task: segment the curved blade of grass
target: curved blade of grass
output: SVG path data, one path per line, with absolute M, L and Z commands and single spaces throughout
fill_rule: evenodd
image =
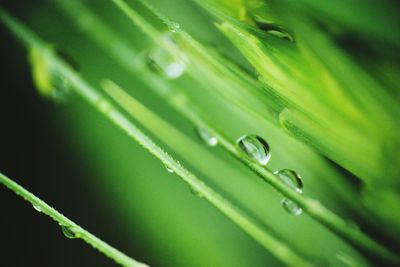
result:
M 65 227 L 72 230 L 76 237 L 81 239 L 106 256 L 113 260 L 117 263 L 123 266 L 132 267 L 144 267 L 149 265 L 136 261 L 100 239 L 84 229 L 71 220 L 66 217 L 53 208 L 20 185 L 8 178 L 4 174 L 0 173 L 0 183 L 2 184 L 29 202 L 38 210 L 42 213 L 45 214 L 55 221 L 59 223 L 60 226 Z
M 53 66 L 71 83 L 71 88 L 86 101 L 93 106 L 121 129 L 127 133 L 129 137 L 136 141 L 157 158 L 165 165 L 173 171 L 194 190 L 200 194 L 231 220 L 259 243 L 273 255 L 282 262 L 289 266 L 312 266 L 312 264 L 296 253 L 288 246 L 266 232 L 251 219 L 227 200 L 217 193 L 184 167 L 156 144 L 139 129 L 133 124 L 120 112 L 99 92 L 94 89 L 87 83 L 70 67 L 65 62 L 59 58 L 37 37 L 33 38 L 34 34 L 30 32 L 27 28 L 11 17 L 2 12 L 0 17 L 10 29 L 24 43 L 29 46 L 34 46 L 41 52 L 43 57 L 52 62 Z

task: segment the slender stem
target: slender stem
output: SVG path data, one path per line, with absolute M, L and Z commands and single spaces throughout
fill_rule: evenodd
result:
M 289 266 L 312 266 L 312 264 L 295 252 L 286 244 L 269 234 L 245 214 L 190 172 L 157 145 L 139 129 L 133 124 L 119 111 L 99 92 L 93 88 L 63 61 L 59 58 L 41 42 L 30 43 L 31 39 L 26 37 L 32 35 L 28 29 L 14 19 L 7 15 L 6 20 L 3 15 L 1 17 L 7 26 L 14 32 L 14 29 L 22 29 L 28 35 L 22 34 L 17 35 L 25 44 L 37 46 L 47 60 L 51 61 L 55 69 L 61 73 L 70 83 L 73 90 L 95 108 L 121 129 L 127 133 L 126 134 L 145 148 L 165 165 L 173 171 L 194 190 L 207 200 L 266 249 L 279 260 Z M 82 238 L 88 236 L 82 234 Z
M 354 227 L 324 206 L 318 200 L 310 199 L 298 194 L 290 188 L 285 185 L 279 178 L 268 169 L 242 156 L 236 148 L 230 141 L 208 124 L 194 111 L 187 107 L 177 107 L 185 116 L 190 118 L 190 120 L 212 132 L 219 140 L 223 148 L 247 166 L 262 179 L 272 186 L 286 197 L 296 202 L 313 218 L 345 240 L 357 248 L 361 250 L 394 262 L 400 262 L 400 257 L 387 249 L 359 230 L 359 228 Z M 114 3 L 129 17 L 143 29 L 147 35 L 147 31 L 143 27 L 144 24 L 147 28 L 151 26 L 133 10 L 130 6 L 126 5 L 125 0 L 113 0 Z M 169 25 L 173 23 L 144 0 L 140 0 L 151 11 L 166 24 Z M 181 30 L 180 33 L 203 54 L 206 54 L 188 34 Z M 149 35 L 150 39 L 154 39 L 153 35 Z M 217 66 L 221 65 L 216 63 Z
M 131 258 L 105 242 L 98 238 L 75 223 L 63 215 L 43 201 L 30 192 L 20 185 L 8 178 L 4 174 L 0 173 L 0 183 L 5 185 L 8 188 L 29 202 L 38 210 L 42 213 L 45 214 L 57 222 L 63 227 L 66 227 L 72 231 L 77 238 L 80 238 L 93 247 L 108 257 L 112 259 L 117 263 L 123 266 L 132 267 L 142 267 L 149 266 Z

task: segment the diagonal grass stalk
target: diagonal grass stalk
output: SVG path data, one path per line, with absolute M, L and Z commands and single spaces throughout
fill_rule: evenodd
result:
M 268 169 L 259 165 L 244 157 L 237 151 L 236 147 L 221 134 L 219 134 L 195 113 L 186 109 L 181 111 L 181 113 L 191 118 L 188 118 L 195 123 L 201 125 L 216 135 L 222 145 L 229 153 L 233 155 L 246 165 L 265 181 L 271 185 L 286 197 L 287 197 L 299 204 L 308 214 L 332 231 L 357 248 L 365 252 L 375 255 L 379 258 L 381 257 L 390 261 L 400 262 L 400 258 L 350 224 L 329 210 L 316 200 L 305 198 L 301 195 L 297 194 L 283 183 Z M 147 29 L 152 27 L 123 0 L 112 0 L 129 18 L 147 34 L 150 33 L 152 34 L 158 32 L 155 29 L 151 31 Z M 182 30 L 179 31 L 180 35 L 185 36 L 185 40 L 190 40 L 190 44 L 195 44 L 196 48 L 206 54 L 200 46 L 187 34 Z M 156 16 L 163 20 L 164 17 L 157 11 Z M 153 13 L 155 9 L 148 4 L 146 5 Z M 164 21 L 168 26 L 173 23 L 169 20 Z M 149 35 L 150 40 L 157 39 L 155 36 Z M 215 64 L 224 70 L 224 67 L 217 62 Z M 171 53 L 175 53 L 172 47 Z
M 81 239 L 85 242 L 122 266 L 131 267 L 144 267 L 149 265 L 136 261 L 100 239 L 81 227 L 74 222 L 63 215 L 20 185 L 8 178 L 4 174 L 0 173 L 0 183 L 2 184 L 32 204 L 35 209 L 48 216 L 55 221 L 59 223 L 59 225 L 68 231 L 76 237 Z
M 397 256 L 393 254 L 369 237 L 361 232 L 358 228 L 344 220 L 332 212 L 316 200 L 308 198 L 298 194 L 285 185 L 280 179 L 267 168 L 260 165 L 244 157 L 232 143 L 222 134 L 203 120 L 196 112 L 182 101 L 174 101 L 172 97 L 169 103 L 196 125 L 205 129 L 217 138 L 223 149 L 247 166 L 263 180 L 269 184 L 283 195 L 299 204 L 310 216 L 347 241 L 357 248 L 367 252 L 381 254 L 389 259 L 396 261 Z M 138 113 L 132 111 L 132 107 L 138 105 L 138 102 L 117 85 L 109 80 L 103 86 L 108 94 L 120 105 L 137 119 Z
M 119 111 L 99 92 L 93 88 L 85 81 L 69 66 L 62 60 L 55 55 L 44 42 L 39 39 L 24 26 L 8 15 L 2 12 L 0 17 L 9 29 L 28 47 L 35 47 L 40 54 L 47 60 L 51 62 L 53 67 L 63 75 L 70 83 L 72 89 L 86 101 L 93 106 L 121 129 L 127 133 L 129 137 L 136 141 L 157 158 L 166 166 L 173 171 L 194 190 L 200 194 L 233 222 L 241 228 L 279 260 L 289 266 L 313 266 L 310 262 L 292 250 L 292 248 L 275 237 L 273 237 L 240 210 L 208 186 L 174 159 L 166 152 L 157 145 L 139 129 L 133 124 Z
M 142 59 L 138 52 L 134 52 L 134 48 L 109 28 L 107 24 L 103 23 L 97 16 L 97 15 L 83 5 L 79 1 L 73 0 L 67 1 L 57 0 L 56 2 L 71 20 L 71 22 L 87 36 L 88 36 L 105 52 L 109 54 L 127 70 L 139 78 L 154 91 L 163 98 L 183 115 L 198 125 L 202 125 L 197 115 L 192 113 L 200 113 L 194 111 L 194 106 L 187 107 L 190 103 L 184 105 L 179 101 L 175 101 L 183 94 L 182 90 L 177 90 L 180 92 L 174 92 L 179 88 L 171 89 L 172 85 L 153 71 L 149 71 L 148 67 L 143 65 Z M 219 57 L 223 64 L 230 69 L 243 80 L 245 80 L 254 87 L 258 86 L 255 81 L 230 61 L 223 58 Z M 341 188 L 335 190 L 340 193 L 342 197 L 347 198 L 355 193 L 344 186 L 338 186 Z M 175 24 L 158 12 L 157 16 L 164 21 L 169 21 L 169 26 Z M 350 206 L 355 205 L 351 196 L 346 202 Z M 150 6 L 145 1 L 141 1 L 145 4 L 154 12 L 158 11 Z M 353 207 L 354 212 L 360 212 L 360 206 Z M 275 105 L 276 101 L 270 101 L 267 105 Z M 332 186 L 337 186 L 340 184 L 337 180 Z M 283 107 L 275 107 L 274 109 L 279 110 L 283 109 Z M 90 23 L 86 23 L 89 19 Z M 215 54 L 216 58 L 219 55 Z

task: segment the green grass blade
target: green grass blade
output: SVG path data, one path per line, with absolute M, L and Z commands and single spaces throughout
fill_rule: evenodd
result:
M 315 200 L 306 198 L 296 193 L 285 185 L 269 170 L 243 157 L 237 150 L 235 146 L 222 135 L 218 133 L 198 116 L 187 109 L 181 111 L 181 113 L 198 124 L 202 125 L 217 136 L 222 145 L 229 153 L 233 155 L 245 164 L 265 181 L 271 185 L 285 196 L 291 199 L 297 203 L 311 216 L 332 231 L 357 248 L 368 253 L 371 253 L 377 256 L 390 261 L 400 262 L 400 258 L 372 239 L 358 229 L 353 227 L 348 223 L 325 207 L 319 202 Z M 113 0 L 130 19 L 142 29 L 145 24 L 148 28 L 148 23 L 144 20 L 128 5 L 122 0 Z M 145 1 L 141 1 L 159 18 L 169 26 L 172 22 L 159 13 Z M 179 32 L 192 44 L 196 44 L 194 40 L 183 31 Z M 194 45 L 204 54 L 205 54 L 201 47 Z M 211 59 L 218 67 L 220 64 Z M 157 33 L 153 30 L 152 34 Z M 149 35 L 150 39 L 154 37 Z M 210 58 L 206 54 L 205 57 Z M 146 33 L 145 29 L 142 30 Z
M 199 115 L 186 105 L 184 101 L 174 101 L 172 97 L 170 104 L 173 106 L 196 125 L 205 129 L 217 138 L 222 147 L 230 154 L 248 167 L 263 180 L 274 188 L 283 195 L 299 204 L 311 217 L 359 249 L 375 254 L 379 256 L 396 261 L 398 260 L 397 256 L 393 254 L 355 227 L 329 210 L 318 201 L 313 199 L 308 198 L 298 194 L 283 183 L 268 169 L 244 157 L 230 141 L 213 127 L 203 120 Z M 140 120 L 137 115 L 144 112 L 135 112 L 131 109 L 139 104 L 139 103 L 113 82 L 109 81 L 105 83 L 104 87 L 107 92 L 115 101 L 136 118 Z
M 0 183 L 2 184 L 32 204 L 36 210 L 40 210 L 41 213 L 45 214 L 55 221 L 59 223 L 60 226 L 67 228 L 74 233 L 75 237 L 81 239 L 117 263 L 123 266 L 132 267 L 144 267 L 149 265 L 144 264 L 133 259 L 108 244 L 84 229 L 63 215 L 20 185 L 8 178 L 4 174 L 0 173 Z
M 50 61 L 55 68 L 71 83 L 71 88 L 86 101 L 93 106 L 121 129 L 127 133 L 129 137 L 136 141 L 162 162 L 166 166 L 176 173 L 185 182 L 194 190 L 200 194 L 232 221 L 258 242 L 279 260 L 289 266 L 313 266 L 305 259 L 296 253 L 288 246 L 266 232 L 258 225 L 241 211 L 195 176 L 174 159 L 166 152 L 157 145 L 139 129 L 133 124 L 120 112 L 99 92 L 94 89 L 63 61 L 59 58 L 42 42 L 36 42 L 30 43 L 30 39 L 26 39 L 24 34 L 17 35 L 26 44 L 30 46 L 37 46 L 39 52 L 43 53 L 43 57 Z M 6 24 L 11 30 L 16 29 L 20 29 L 27 33 L 31 33 L 28 29 L 14 19 L 8 16 Z

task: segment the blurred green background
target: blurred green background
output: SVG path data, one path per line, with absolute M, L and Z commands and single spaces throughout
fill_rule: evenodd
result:
M 0 143 L 1 150 L 0 169 L 64 214 L 91 232 L 134 258 L 154 266 L 282 266 L 279 262 L 207 202 L 195 196 L 177 176 L 166 171 L 162 164 L 93 109 L 75 95 L 66 103 L 53 103 L 38 95 L 33 85 L 25 51 L 1 25 L 0 41 L 1 65 L 0 117 L 2 125 Z M 160 135 L 169 133 L 145 130 L 157 142 L 192 171 L 225 196 L 251 214 L 268 229 L 285 240 L 301 253 L 333 266 L 346 266 L 337 258 L 336 253 L 344 253 L 365 262 L 365 256 L 359 253 L 305 214 L 296 218 L 284 212 L 280 204 L 282 197 L 243 166 L 219 148 L 207 148 L 198 138 L 192 124 L 170 107 L 138 78 L 125 69 L 74 26 L 72 22 L 53 1 L 3 1 L 2 5 L 7 11 L 20 18 L 44 39 L 68 54 L 78 62 L 81 75 L 97 88 L 103 78 L 111 78 L 119 83 L 151 110 L 173 125 L 190 139 L 193 145 L 189 147 L 172 138 L 163 139 Z M 184 76 L 171 84 L 186 88 L 191 99 L 208 112 L 211 119 L 233 140 L 244 134 L 255 133 L 267 139 L 272 148 L 271 170 L 292 168 L 304 176 L 305 195 L 314 197 L 345 218 L 359 222 L 361 227 L 373 235 L 378 234 L 352 212 L 358 207 L 357 200 L 344 200 L 340 195 L 340 186 L 331 182 L 344 176 L 355 189 L 359 181 L 346 171 L 282 132 L 277 126 L 248 116 L 229 103 L 223 106 L 209 88 L 204 88 Z M 0 225 L 3 230 L 0 253 L 3 266 L 114 266 L 113 262 L 104 257 L 79 240 L 68 240 L 62 234 L 58 226 L 44 216 L 38 213 L 12 193 L 1 187 L 0 201 L 3 209 Z M 214 28 L 210 16 L 190 1 L 153 1 L 163 12 L 177 22 L 201 42 L 212 45 L 218 43 L 218 49 L 248 67 L 244 60 L 228 41 Z M 138 29 L 134 28 L 109 0 L 84 2 L 139 52 L 151 45 Z M 149 15 L 149 20 L 160 27 L 166 27 Z M 146 14 L 145 9 L 137 4 L 137 9 Z M 381 235 L 383 242 L 389 242 Z

